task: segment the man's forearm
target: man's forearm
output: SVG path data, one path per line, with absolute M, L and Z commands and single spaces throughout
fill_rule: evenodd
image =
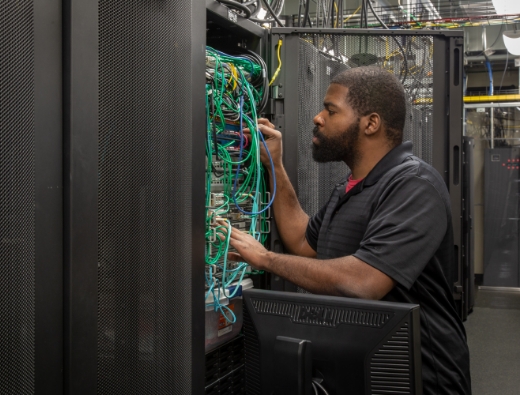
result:
M 267 252 L 261 268 L 283 278 L 312 293 L 339 296 L 343 296 L 370 299 L 381 299 L 392 289 L 395 284 L 389 277 L 362 261 L 353 256 L 349 256 L 327 260 L 320 260 L 277 253 Z

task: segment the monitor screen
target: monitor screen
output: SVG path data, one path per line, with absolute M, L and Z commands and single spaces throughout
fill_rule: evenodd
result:
M 246 383 L 246 394 L 277 395 L 353 394 L 357 395 L 396 394 L 422 395 L 419 305 L 317 295 L 250 289 L 244 292 L 244 320 Z

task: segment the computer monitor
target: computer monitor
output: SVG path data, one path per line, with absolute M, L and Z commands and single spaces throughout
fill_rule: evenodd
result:
M 279 395 L 352 394 L 356 395 L 397 394 L 422 395 L 419 305 L 365 300 L 341 297 L 250 289 L 243 292 L 244 304 L 244 328 L 246 394 Z

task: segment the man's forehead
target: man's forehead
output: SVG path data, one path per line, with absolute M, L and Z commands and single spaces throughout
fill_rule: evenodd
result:
M 341 85 L 335 84 L 331 84 L 328 89 L 324 98 L 323 102 L 324 106 L 331 105 L 344 105 L 349 103 L 347 101 L 349 90 L 347 87 Z

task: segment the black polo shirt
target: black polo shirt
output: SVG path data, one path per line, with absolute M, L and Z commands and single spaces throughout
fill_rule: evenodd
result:
M 382 300 L 420 304 L 421 310 L 421 334 L 424 394 L 470 394 L 469 354 L 464 327 L 456 311 L 452 293 L 452 285 L 454 281 L 454 245 L 449 194 L 443 180 L 436 170 L 412 154 L 412 143 L 405 142 L 388 153 L 375 167 L 362 182 L 345 194 L 346 180 L 336 186 L 326 206 L 310 219 L 306 234 L 307 241 L 317 253 L 317 259 L 328 259 L 352 255 L 372 266 L 394 279 L 397 285 Z

